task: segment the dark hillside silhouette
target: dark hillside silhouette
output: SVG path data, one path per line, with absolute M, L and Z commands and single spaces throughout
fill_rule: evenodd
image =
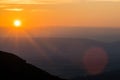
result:
M 5 52 L 0 51 L 0 74 L 1 78 L 0 76 L 1 80 L 3 77 L 3 80 L 7 79 L 12 80 L 19 80 L 17 79 L 23 80 L 27 79 L 27 80 L 31 79 L 32 80 L 64 80 L 59 78 L 60 77 L 53 76 L 43 70 L 40 69 L 28 63 L 26 63 L 26 61 L 12 54 Z

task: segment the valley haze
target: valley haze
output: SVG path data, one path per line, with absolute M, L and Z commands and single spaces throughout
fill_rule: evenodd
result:
M 22 31 L 26 32 L 26 35 L 27 33 L 30 37 L 35 38 L 80 38 L 91 39 L 101 41 L 110 42 L 115 41 L 119 41 L 120 39 L 119 37 L 120 33 L 120 28 L 112 27 L 36 27 L 31 29 L 31 27 L 28 27 L 22 30 L 16 29 L 13 30 L 13 32 L 15 31 L 16 33 L 7 33 L 11 31 L 11 28 L 9 27 L 1 27 L 0 30 L 0 37 L 3 38 L 1 37 L 5 38 L 3 37 L 11 38 L 16 36 L 17 35 L 18 37 L 16 38 L 24 38 L 27 36 L 23 33 L 22 32 Z M 16 35 L 12 35 L 12 34 L 16 34 Z

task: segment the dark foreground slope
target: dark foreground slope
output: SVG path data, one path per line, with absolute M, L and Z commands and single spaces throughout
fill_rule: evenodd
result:
M 7 79 L 12 80 L 19 80 L 17 79 L 23 80 L 27 79 L 27 80 L 31 79 L 29 80 L 64 80 L 59 78 L 60 77 L 53 76 L 46 72 L 28 63 L 26 63 L 26 61 L 12 54 L 5 52 L 0 51 L 0 78 L 3 80 Z

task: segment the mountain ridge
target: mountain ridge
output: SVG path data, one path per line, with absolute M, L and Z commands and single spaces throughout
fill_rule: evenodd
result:
M 31 64 L 28 63 L 24 60 L 17 56 L 7 52 L 0 51 L 0 71 L 1 75 L 0 75 L 2 79 L 18 80 L 21 79 L 19 80 L 24 79 L 30 79 L 35 80 L 33 79 L 38 80 L 64 80 L 66 79 L 62 79 L 56 76 L 54 76 L 43 70 L 36 67 Z

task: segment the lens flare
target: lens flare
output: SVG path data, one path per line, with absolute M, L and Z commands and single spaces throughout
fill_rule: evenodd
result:
M 103 48 L 97 47 L 93 47 L 95 48 L 91 48 L 84 53 L 83 62 L 85 70 L 88 74 L 93 75 L 100 74 L 105 71 L 103 70 L 105 69 L 107 64 L 108 64 L 108 56 L 106 52 Z

